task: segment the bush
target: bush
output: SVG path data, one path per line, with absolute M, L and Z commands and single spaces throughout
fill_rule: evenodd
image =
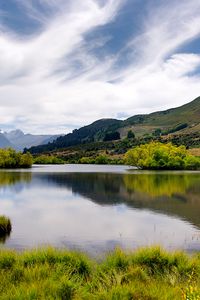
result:
M 52 155 L 42 155 L 40 156 L 39 156 L 35 158 L 34 159 L 34 164 L 63 164 L 65 163 L 62 159 Z
M 13 149 L 11 148 L 7 148 L 9 149 L 0 149 L 0 168 L 28 168 L 32 166 L 33 161 L 32 156 L 30 153 L 22 154 L 21 152 L 17 152 Z
M 110 160 L 107 156 L 103 155 L 98 155 L 100 156 L 97 156 L 95 160 L 95 164 L 109 164 Z
M 95 158 L 91 157 L 82 157 L 79 161 L 80 164 L 94 164 L 95 162 Z
M 130 165 L 135 166 L 141 169 L 152 169 L 157 170 L 161 169 L 172 170 L 190 169 L 194 170 L 200 168 L 200 159 L 189 154 L 188 153 L 185 146 L 174 146 L 170 143 L 166 144 L 163 144 L 159 142 L 152 142 L 145 145 L 141 145 L 134 148 L 130 150 L 126 153 L 125 158 L 126 163 Z
M 109 156 L 105 155 L 98 155 L 97 157 L 93 156 L 83 157 L 78 160 L 78 163 L 83 164 L 91 164 L 104 165 L 102 164 L 109 165 L 120 165 L 124 164 L 124 163 L 123 159 L 119 158 L 113 158 Z M 75 163 L 77 163 L 76 160 Z
M 33 159 L 31 154 L 30 153 L 26 153 L 21 155 L 20 156 L 20 167 L 27 168 L 31 167 L 33 163 Z

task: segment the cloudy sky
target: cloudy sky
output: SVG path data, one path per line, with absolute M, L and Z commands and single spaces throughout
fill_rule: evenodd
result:
M 109 117 L 122 119 L 140 113 L 145 113 L 177 106 L 186 103 L 200 95 L 200 1 L 194 0 L 56 0 L 0 0 L 0 128 L 4 130 L 20 128 L 26 132 L 37 133 L 65 133 L 98 119 Z

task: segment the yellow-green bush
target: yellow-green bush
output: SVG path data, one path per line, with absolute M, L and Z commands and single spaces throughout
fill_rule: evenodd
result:
M 62 159 L 52 155 L 41 155 L 34 158 L 34 164 L 63 164 L 65 163 Z
M 189 154 L 184 146 L 180 146 L 178 147 L 171 144 L 172 143 L 165 144 L 158 142 L 151 142 L 151 143 L 143 145 L 138 146 L 128 151 L 125 156 L 125 160 L 128 165 L 136 166 L 141 169 L 151 169 L 155 170 L 164 169 L 172 170 L 173 169 L 177 170 L 186 169 L 191 169 L 191 170 L 200 168 L 200 159 Z
M 20 152 L 18 152 L 11 148 L 7 148 L 9 149 L 0 149 L 0 168 L 27 168 L 31 167 L 33 162 L 32 155 L 29 153 L 23 154 Z

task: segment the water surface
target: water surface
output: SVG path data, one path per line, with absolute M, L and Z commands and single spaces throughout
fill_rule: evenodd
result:
M 2 246 L 19 249 L 29 248 L 45 245 L 80 249 L 94 254 L 110 250 L 118 246 L 129 249 L 155 244 L 160 244 L 169 249 L 183 249 L 187 251 L 193 251 L 200 250 L 200 172 L 152 172 L 138 171 L 125 166 L 61 165 L 63 166 L 35 166 L 30 170 L 0 170 L 0 213 L 8 216 L 12 219 L 13 230 L 9 238 L 0 241 Z

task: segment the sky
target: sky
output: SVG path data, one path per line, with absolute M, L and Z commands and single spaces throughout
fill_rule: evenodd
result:
M 89 124 L 98 119 L 105 118 L 114 118 L 123 119 L 138 114 L 148 113 L 182 105 L 192 100 L 200 95 L 200 1 L 191 0 L 73 0 L 0 0 L 0 128 L 4 130 L 21 129 L 27 133 L 57 134 L 70 132 L 74 129 Z

